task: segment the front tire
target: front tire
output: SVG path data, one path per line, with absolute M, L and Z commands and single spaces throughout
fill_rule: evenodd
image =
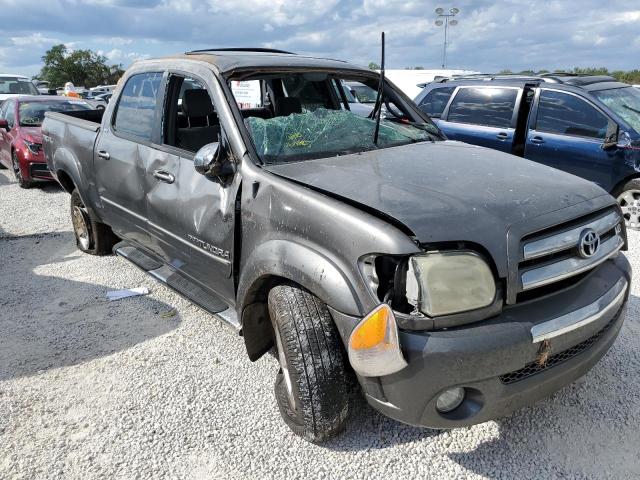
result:
M 294 433 L 312 442 L 321 442 L 336 435 L 344 428 L 348 414 L 349 396 L 345 357 L 340 336 L 325 304 L 309 292 L 295 285 L 281 285 L 273 288 L 268 295 L 268 304 L 277 348 L 280 367 L 275 383 L 275 396 L 283 419 Z
M 21 188 L 26 189 L 33 187 L 33 182 L 25 179 L 24 178 L 21 171 L 19 159 L 16 152 L 14 150 L 12 153 L 12 166 L 16 180 Z
M 70 209 L 74 233 L 78 248 L 85 253 L 93 255 L 107 255 L 112 253 L 112 249 L 118 239 L 109 226 L 97 221 L 90 213 L 84 204 L 77 189 L 74 189 L 71 195 Z
M 636 178 L 630 180 L 617 190 L 615 195 L 620 206 L 625 219 L 625 223 L 628 229 L 640 230 L 640 178 Z

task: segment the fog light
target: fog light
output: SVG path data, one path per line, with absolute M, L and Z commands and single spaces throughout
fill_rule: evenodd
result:
M 438 398 L 436 404 L 436 408 L 439 412 L 444 413 L 450 412 L 456 409 L 463 402 L 465 395 L 465 389 L 460 387 L 456 387 L 448 390 L 441 394 Z

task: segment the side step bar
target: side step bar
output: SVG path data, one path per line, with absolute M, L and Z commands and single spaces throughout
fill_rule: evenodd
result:
M 172 267 L 161 260 L 126 241 L 121 241 L 113 247 L 113 252 L 129 261 L 182 296 L 218 318 L 238 332 L 241 328 L 236 312 L 214 293 L 201 287 L 185 276 L 179 273 Z

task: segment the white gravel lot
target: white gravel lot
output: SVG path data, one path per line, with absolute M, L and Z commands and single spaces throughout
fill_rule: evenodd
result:
M 76 250 L 68 217 L 68 195 L 54 186 L 21 191 L 6 170 L 0 172 L 0 479 L 189 478 L 193 479 L 290 478 L 640 478 L 640 360 L 639 283 L 634 283 L 629 317 L 610 353 L 586 376 L 549 399 L 506 418 L 465 429 L 437 431 L 408 427 L 379 415 L 358 399 L 345 434 L 321 447 L 294 437 L 280 419 L 273 396 L 273 382 L 278 362 L 269 354 L 254 364 L 247 360 L 242 340 L 212 317 L 152 280 L 121 258 L 86 256 Z M 104 299 L 107 290 L 145 285 L 152 292 L 148 296 L 108 302 Z M 639 272 L 640 235 L 631 233 L 629 258 Z

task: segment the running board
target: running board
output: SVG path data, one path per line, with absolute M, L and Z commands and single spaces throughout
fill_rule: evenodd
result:
M 113 247 L 114 253 L 126 259 L 156 279 L 201 308 L 217 317 L 237 331 L 241 331 L 241 327 L 234 309 L 229 307 L 223 300 L 213 293 L 201 287 L 159 259 L 123 240 Z

